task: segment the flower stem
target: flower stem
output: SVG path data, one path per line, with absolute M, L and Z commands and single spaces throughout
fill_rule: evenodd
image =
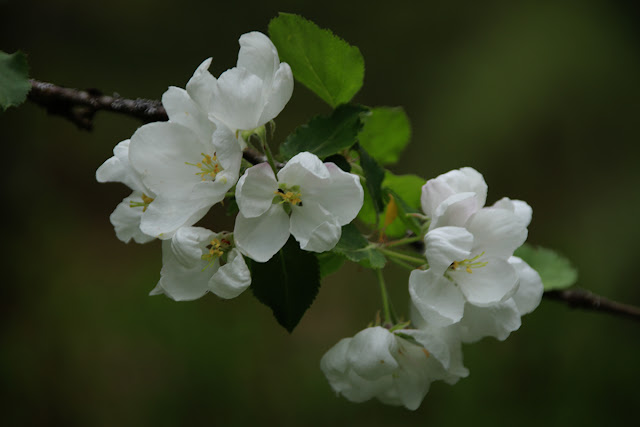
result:
M 405 262 L 395 258 L 390 258 L 390 261 L 408 270 L 412 271 L 416 269 L 416 267 L 409 264 Z
M 262 142 L 263 149 L 265 154 L 267 158 L 267 160 L 272 169 L 274 173 L 274 175 L 277 175 L 278 170 L 277 169 L 274 158 L 273 154 L 267 140 L 266 133 L 263 141 Z
M 390 257 L 409 262 L 416 263 L 420 265 L 426 264 L 426 260 L 424 258 L 420 258 L 408 255 L 387 249 L 379 248 L 380 252 Z
M 408 244 L 420 241 L 423 239 L 419 236 L 413 236 L 415 237 L 410 237 L 389 242 L 384 245 L 386 248 L 390 248 L 394 247 Z
M 381 269 L 377 269 L 376 272 L 380 287 L 381 296 L 383 307 L 384 319 L 385 323 L 389 323 L 389 324 L 393 323 L 392 320 L 391 311 L 389 302 L 388 295 L 384 279 Z

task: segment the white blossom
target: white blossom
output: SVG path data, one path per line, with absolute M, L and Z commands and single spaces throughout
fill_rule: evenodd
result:
M 335 392 L 354 402 L 361 402 L 374 398 L 391 405 L 402 405 L 411 410 L 417 409 L 428 391 L 431 383 L 436 380 L 443 380 L 454 384 L 458 379 L 467 375 L 468 371 L 462 366 L 459 342 L 451 341 L 450 331 L 441 330 L 435 333 L 426 330 L 404 329 L 393 332 L 378 326 L 368 328 L 358 333 L 353 337 L 342 339 L 324 355 L 321 361 L 321 368 Z M 455 345 L 458 359 L 452 358 L 450 344 Z
M 175 233 L 171 239 L 164 240 L 162 245 L 163 257 L 163 266 L 161 272 L 161 278 L 156 287 L 151 291 L 151 295 L 164 294 L 177 301 L 198 299 L 209 291 L 223 298 L 228 299 L 236 297 L 246 289 L 251 283 L 250 272 L 242 256 L 237 249 L 233 247 L 232 236 L 227 233 L 215 233 L 202 227 L 182 227 Z
M 267 163 L 260 164 L 248 169 L 238 182 L 236 190 L 236 198 L 239 210 L 235 225 L 234 233 L 236 244 L 243 253 L 258 262 L 266 262 L 283 247 L 291 233 L 299 243 L 302 249 L 315 252 L 323 252 L 332 249 L 341 237 L 341 227 L 352 221 L 361 209 L 363 202 L 363 189 L 357 176 L 343 171 L 331 162 L 324 163 L 316 156 L 305 151 L 293 157 L 276 175 Z

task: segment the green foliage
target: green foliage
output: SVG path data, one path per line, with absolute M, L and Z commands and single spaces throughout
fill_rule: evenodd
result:
M 368 153 L 382 165 L 392 164 L 397 162 L 400 155 L 410 140 L 411 134 L 411 128 L 409 120 L 404 110 L 400 107 L 377 107 L 372 109 L 367 113 L 362 114 L 364 125 L 358 137 L 360 144 L 366 149 Z
M 357 148 L 356 148 L 360 156 L 360 162 L 366 182 L 366 189 L 374 208 L 375 212 L 381 213 L 384 209 L 384 203 L 382 197 L 382 191 L 381 186 L 384 179 L 384 170 L 368 153 L 363 147 L 358 144 Z
M 383 268 L 386 263 L 386 259 L 380 251 L 369 243 L 356 227 L 352 224 L 348 224 L 342 228 L 342 234 L 340 240 L 332 251 L 344 255 L 350 260 L 358 263 L 368 268 L 379 269 Z
M 568 288 L 576 283 L 578 276 L 577 270 L 573 267 L 568 259 L 560 255 L 553 250 L 541 247 L 534 247 L 528 244 L 525 244 L 515 251 L 514 255 L 521 258 L 540 274 L 545 290 L 558 290 Z
M 10 54 L 0 51 L 0 106 L 3 111 L 12 106 L 18 106 L 26 100 L 26 97 L 31 88 L 28 78 L 28 66 L 26 56 L 20 51 Z
M 322 29 L 312 22 L 300 16 L 281 12 L 278 17 L 274 18 L 269 25 L 269 36 L 277 48 L 281 61 L 288 63 L 291 67 L 294 77 L 334 108 L 341 104 L 349 102 L 362 86 L 364 77 L 364 60 L 358 48 L 350 45 L 327 29 Z
M 320 277 L 323 278 L 338 271 L 345 263 L 346 259 L 343 255 L 333 252 L 324 252 L 316 255 L 318 259 L 320 273 Z
M 360 119 L 360 113 L 366 111 L 364 107 L 348 105 L 340 105 L 329 117 L 318 116 L 311 119 L 308 123 L 297 128 L 285 141 L 280 148 L 280 153 L 287 159 L 303 151 L 311 152 L 321 158 L 329 156 L 351 147 L 356 143 L 358 133 L 363 125 Z
M 271 308 L 278 323 L 291 333 L 306 311 L 310 307 L 318 292 L 320 285 L 320 275 L 318 261 L 314 253 L 301 250 L 298 244 L 292 236 L 287 243 L 272 259 L 265 263 L 251 262 L 251 268 L 252 282 L 251 287 L 254 294 L 259 301 Z

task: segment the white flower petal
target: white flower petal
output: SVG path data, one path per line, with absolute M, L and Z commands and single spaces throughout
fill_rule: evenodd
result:
M 205 113 L 201 108 L 190 96 L 186 90 L 172 86 L 162 95 L 162 103 L 166 110 L 170 121 L 183 125 L 196 133 L 203 142 L 210 141 L 216 127 L 214 123 L 210 121 Z
M 293 206 L 292 209 L 290 225 L 290 232 L 300 244 L 300 247 L 304 250 L 316 252 L 323 252 L 333 249 L 341 237 L 341 227 L 333 215 L 318 204 L 307 201 L 301 206 Z
M 186 86 L 186 90 L 190 96 L 199 106 L 204 112 L 208 109 L 216 82 L 215 78 L 208 70 L 212 61 L 212 58 L 208 58 L 200 64 L 189 81 Z
M 467 272 L 464 266 L 455 271 L 450 271 L 447 273 L 459 286 L 467 301 L 478 306 L 485 306 L 501 302 L 510 297 L 517 289 L 518 281 L 518 277 L 514 268 L 506 261 L 500 258 L 482 256 L 476 261 L 488 263 L 485 266 L 476 268 L 471 268 L 472 273 Z
M 254 218 L 262 215 L 273 206 L 272 202 L 278 188 L 278 184 L 272 169 L 268 163 L 262 163 L 247 169 L 243 175 L 238 181 L 236 189 L 236 199 L 241 214 L 246 218 Z
M 167 296 L 176 301 L 184 301 L 198 299 L 208 292 L 208 282 L 211 275 L 217 271 L 219 264 L 217 260 L 205 270 L 208 263 L 202 260 L 197 264 L 191 267 L 186 267 L 182 265 L 176 257 L 171 247 L 173 243 L 169 240 L 165 240 L 162 245 L 163 255 L 163 266 L 161 270 L 161 278 L 158 284 Z
M 280 64 L 276 47 L 267 36 L 259 32 L 254 31 L 242 35 L 239 40 L 240 48 L 238 56 L 237 67 L 245 69 L 260 78 L 264 83 L 265 87 L 270 88 L 274 77 Z
M 131 166 L 129 162 L 129 150 L 130 140 L 127 139 L 117 144 L 113 150 L 114 156 L 108 159 L 100 166 L 96 172 L 96 177 L 97 181 L 102 183 L 107 182 L 120 182 L 126 185 L 134 191 L 145 192 L 149 192 L 142 182 L 139 175 Z
M 216 234 L 207 229 L 200 227 L 180 227 L 170 240 L 171 244 L 170 247 L 173 256 L 178 263 L 183 266 L 189 268 L 202 264 L 203 247 L 207 246 L 211 240 L 215 238 Z
M 195 133 L 188 128 L 176 123 L 166 122 L 155 122 L 140 127 L 131 138 L 129 156 L 132 167 L 142 176 L 143 182 L 153 191 L 157 194 L 163 193 L 167 196 L 179 197 L 190 191 L 192 186 L 200 181 L 200 177 L 196 173 L 199 169 L 186 163 L 199 163 L 202 158 L 202 153 L 213 155 L 213 147 L 210 143 L 208 146 L 203 145 Z
M 250 272 L 245 262 L 243 257 L 238 250 L 234 248 L 229 253 L 227 263 L 219 268 L 216 273 L 212 276 L 209 282 L 209 287 L 210 291 L 222 298 L 228 299 L 235 298 L 248 288 L 251 283 L 251 277 Z
M 271 205 L 270 209 L 260 216 L 252 218 L 245 217 L 241 212 L 237 215 L 235 224 L 234 235 L 235 242 L 237 247 L 241 252 L 257 262 L 266 262 L 284 246 L 290 235 L 289 228 L 289 218 L 281 205 Z
M 444 226 L 452 226 L 463 227 L 470 216 L 478 210 L 477 205 L 477 194 L 469 192 L 457 193 L 444 200 L 435 210 L 431 218 L 431 222 L 429 226 L 429 230 Z
M 110 220 L 115 230 L 117 238 L 127 244 L 132 239 L 137 243 L 143 244 L 155 239 L 154 237 L 141 231 L 140 226 L 143 209 L 142 207 L 131 207 L 130 202 L 141 202 L 142 193 L 134 191 L 131 195 L 125 198 L 116 208 L 110 216 Z
M 220 123 L 219 123 L 212 137 L 212 143 L 220 165 L 223 169 L 223 172 L 231 173 L 236 176 L 232 185 L 234 185 L 238 178 L 242 159 L 242 150 L 233 132 L 226 126 Z
M 324 164 L 330 175 L 330 180 L 324 186 L 323 190 L 316 193 L 312 198 L 317 202 L 335 217 L 340 225 L 345 225 L 349 223 L 356 217 L 363 205 L 364 192 L 358 176 L 353 174 L 342 171 L 339 167 L 329 162 Z
M 243 68 L 233 68 L 224 72 L 218 79 L 215 86 L 209 109 L 210 116 L 221 121 L 232 129 L 250 130 L 258 127 L 258 120 L 262 114 L 263 100 L 263 89 L 264 83 L 262 79 Z
M 292 95 L 294 85 L 294 81 L 292 71 L 289 65 L 285 63 L 281 63 L 274 77 L 270 91 L 265 100 L 264 108 L 258 122 L 258 126 L 266 123 L 278 116 L 290 99 Z
M 425 255 L 429 263 L 430 269 L 436 274 L 443 275 L 454 261 L 461 261 L 469 258 L 473 244 L 473 235 L 463 228 L 459 227 L 452 227 L 446 226 L 429 231 L 424 237 L 425 249 Z
M 458 170 L 453 170 L 428 181 L 422 188 L 422 193 L 421 202 L 423 210 L 427 216 L 432 217 L 440 204 L 445 200 L 451 196 L 458 193 L 469 192 L 475 193 L 477 197 L 477 203 L 476 210 L 482 208 L 486 202 L 487 186 L 481 174 L 474 169 L 469 167 L 465 167 Z
M 392 374 L 394 370 L 398 368 L 398 364 L 392 354 L 397 348 L 397 344 L 395 336 L 386 329 L 379 327 L 372 327 L 361 331 L 353 337 L 349 347 L 349 351 L 347 357 L 349 364 L 356 373 L 363 378 L 369 380 L 374 380 L 386 375 Z
M 208 211 L 214 202 L 207 199 L 188 199 L 184 200 L 168 198 L 161 195 L 148 205 L 146 212 L 142 216 L 140 228 L 145 233 L 163 239 L 169 239 L 181 227 L 193 225 L 203 217 Z
M 521 246 L 526 239 L 528 233 L 526 228 L 516 214 L 505 209 L 493 208 L 483 208 L 470 217 L 466 227 L 474 236 L 474 246 L 473 251 L 484 252 L 488 256 L 494 256 L 506 259 L 513 255 L 514 250 Z
M 519 284 L 518 289 L 512 297 L 519 311 L 520 315 L 528 314 L 537 308 L 541 301 L 544 290 L 542 281 L 538 273 L 524 261 L 517 257 L 511 257 L 508 261 L 515 269 L 519 279 Z
M 513 200 L 505 197 L 494 203 L 493 207 L 504 209 L 506 209 L 516 214 L 522 226 L 526 227 L 530 224 L 532 217 L 532 209 L 530 205 L 523 201 L 519 200 Z
M 464 305 L 465 301 L 463 295 L 457 286 L 452 282 L 441 275 L 435 274 L 430 270 L 425 271 L 417 270 L 413 270 L 410 275 L 409 282 L 409 289 L 412 302 L 418 310 L 420 314 L 429 325 L 438 326 L 447 326 L 458 322 L 463 316 Z
M 466 343 L 472 343 L 478 341 L 484 337 L 490 336 L 502 341 L 506 339 L 512 331 L 516 330 L 520 327 L 521 323 L 520 315 L 516 306 L 511 298 L 505 302 L 485 307 L 478 307 L 471 304 L 466 304 L 464 317 L 460 323 L 461 339 Z
M 304 188 L 309 187 L 315 188 L 320 185 L 319 180 L 325 181 L 330 179 L 331 175 L 325 164 L 314 154 L 307 152 L 301 152 L 289 160 L 285 166 L 278 172 L 278 181 L 290 185 L 299 185 Z

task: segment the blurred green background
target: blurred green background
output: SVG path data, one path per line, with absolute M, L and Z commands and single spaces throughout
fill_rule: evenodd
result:
M 4 425 L 120 426 L 209 425 L 437 425 L 618 425 L 638 419 L 640 364 L 640 326 L 628 320 L 573 309 L 546 300 L 505 343 L 489 339 L 465 348 L 465 361 L 472 374 L 453 387 L 435 382 L 420 409 L 413 412 L 376 403 L 354 404 L 333 395 L 319 368 L 319 359 L 335 342 L 364 328 L 380 306 L 374 275 L 353 266 L 325 280 L 317 300 L 292 335 L 287 334 L 249 292 L 227 302 L 210 295 L 192 303 L 176 303 L 163 297 L 147 297 L 160 275 L 160 244 L 125 245 L 117 240 L 107 217 L 128 190 L 119 184 L 98 185 L 93 174 L 118 141 L 128 138 L 141 123 L 109 113 L 97 114 L 94 133 L 87 133 L 29 103 L 1 115 L 2 179 L 4 261 L 0 315 L 0 406 Z M 614 1 L 403 1 L 263 1 L 225 2 L 186 0 L 35 1 L 0 1 L 0 50 L 28 52 L 32 77 L 66 86 L 116 91 L 126 97 L 160 98 L 169 85 L 183 86 L 201 60 L 212 55 L 214 76 L 235 65 L 238 36 L 253 29 L 266 32 L 268 21 L 280 11 L 299 13 L 360 47 L 367 66 L 364 86 L 354 101 L 370 105 L 404 105 L 413 125 L 413 142 L 392 171 L 430 177 L 466 165 L 480 169 L 489 184 L 489 203 L 505 196 L 527 200 L 535 210 L 528 241 L 560 250 L 580 269 L 580 286 L 621 301 L 640 304 L 637 268 L 640 211 L 638 130 L 640 106 L 640 11 L 632 2 Z M 278 139 L 327 107 L 299 84 L 290 103 L 278 119 Z M 395 305 L 403 308 L 408 301 L 406 272 L 389 268 L 388 279 Z M 231 228 L 229 218 L 216 211 L 216 226 Z

